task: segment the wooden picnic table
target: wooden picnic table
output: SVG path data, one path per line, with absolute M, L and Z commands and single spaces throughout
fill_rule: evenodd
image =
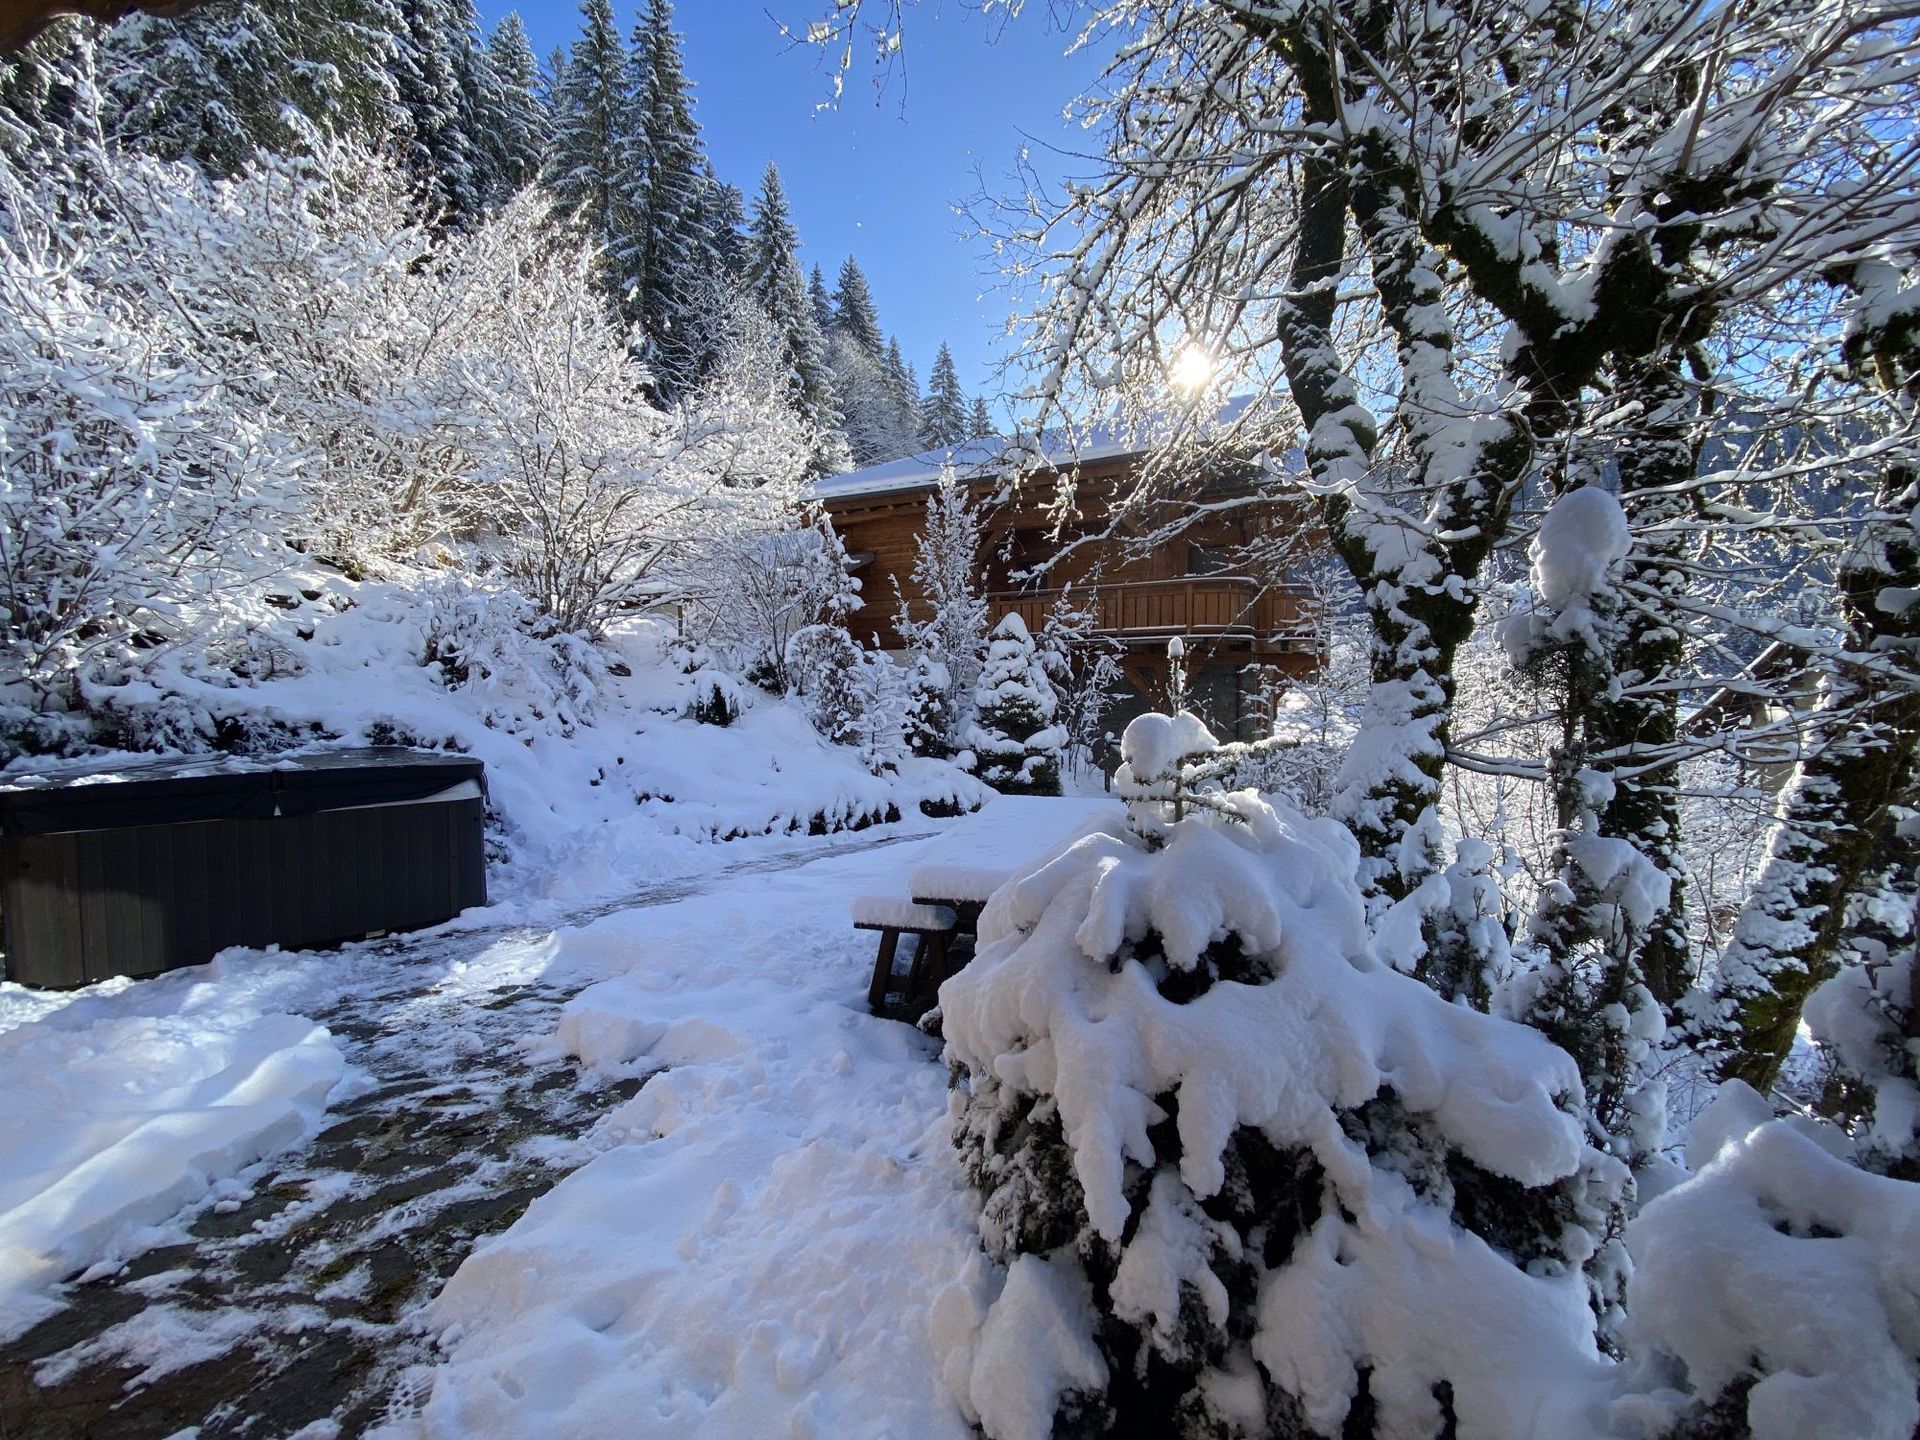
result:
M 855 928 L 879 932 L 880 940 L 869 988 L 869 1009 L 876 1015 L 917 1024 L 937 1003 L 939 986 L 973 958 L 979 919 L 989 899 L 1017 870 L 1056 843 L 1082 828 L 1111 803 L 1001 798 L 980 815 L 958 821 L 953 831 L 932 845 L 906 876 L 905 894 L 861 896 L 851 903 Z

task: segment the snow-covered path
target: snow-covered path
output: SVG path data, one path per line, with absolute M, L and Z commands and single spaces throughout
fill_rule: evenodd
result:
M 923 822 L 906 833 L 756 844 L 748 859 L 562 914 L 504 911 L 519 923 L 453 929 L 324 955 L 243 957 L 210 983 L 255 990 L 254 1006 L 310 1016 L 330 1029 L 362 1088 L 337 1092 L 318 1137 L 225 1181 L 119 1271 L 63 1288 L 66 1307 L 0 1350 L 0 1434 L 11 1440 L 88 1436 L 408 1436 L 965 1436 L 969 1431 L 935 1376 L 925 1317 L 938 1291 L 976 1261 L 971 1214 L 945 1134 L 945 1081 L 934 1041 L 863 1010 L 873 940 L 847 924 L 851 895 L 897 888 L 936 830 Z M 1089 801 L 1044 802 L 1044 813 L 1001 800 L 973 820 L 983 861 L 1022 859 L 1089 814 Z
M 527 1043 L 552 1031 L 560 1004 L 601 974 L 597 967 L 554 962 L 611 922 L 699 901 L 735 909 L 773 876 L 879 855 L 927 833 L 783 845 L 704 876 L 671 880 L 540 923 L 449 929 L 314 957 L 279 957 L 288 990 L 324 990 L 324 1004 L 297 993 L 277 997 L 326 1025 L 361 1078 L 359 1092 L 331 1107 L 328 1127 L 311 1143 L 252 1167 L 173 1224 L 177 1235 L 112 1275 L 65 1289 L 66 1308 L 0 1350 L 0 1433 L 13 1440 L 45 1436 L 168 1436 L 198 1426 L 200 1435 L 288 1435 L 317 1420 L 356 1434 L 389 1410 L 396 1375 L 430 1353 L 416 1313 L 479 1238 L 502 1230 L 538 1195 L 610 1142 L 591 1127 L 641 1088 L 644 1066 L 584 1071 L 554 1047 Z M 319 966 L 333 975 L 293 977 L 292 971 Z

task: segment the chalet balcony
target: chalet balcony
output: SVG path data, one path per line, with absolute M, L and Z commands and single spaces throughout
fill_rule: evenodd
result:
M 1296 653 L 1312 648 L 1312 597 L 1310 587 L 1295 585 L 1260 586 L 1253 578 L 1217 575 L 1116 583 L 1090 591 L 1078 586 L 1080 594 L 1093 593 L 1097 607 L 1096 633 L 1129 642 L 1162 641 L 1175 636 L 1245 639 L 1260 653 Z M 1018 614 L 1030 630 L 1037 633 L 1062 590 L 996 592 L 988 596 L 993 625 L 1009 613 Z

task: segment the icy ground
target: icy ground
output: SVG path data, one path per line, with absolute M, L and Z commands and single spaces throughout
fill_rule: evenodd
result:
M 91 1436 L 556 1436 L 968 1435 L 933 1370 L 926 1307 L 975 1253 L 975 1232 L 945 1131 L 945 1082 L 933 1040 L 863 1012 L 874 937 L 849 928 L 849 899 L 896 889 L 919 858 L 949 856 L 957 839 L 984 864 L 1015 864 L 1103 808 L 1099 801 L 1001 801 L 959 823 L 917 821 L 852 838 L 768 840 L 712 848 L 712 869 L 561 915 L 501 907 L 428 934 L 321 955 L 253 955 L 61 1005 L 12 992 L 13 1039 L 67 1019 L 83 1033 L 221 1010 L 239 1033 L 273 1015 L 318 1021 L 345 1060 L 345 1077 L 302 1141 L 221 1181 L 174 1217 L 128 1215 L 89 1274 L 56 1290 L 61 1306 L 0 1347 L 0 1432 L 7 1440 Z

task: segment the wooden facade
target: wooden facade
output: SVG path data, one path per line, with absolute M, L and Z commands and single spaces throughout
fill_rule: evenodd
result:
M 1146 548 L 1108 537 L 1107 502 L 1129 478 L 1140 457 L 1124 456 L 1079 467 L 1075 492 L 1082 512 L 1062 530 L 1044 505 L 1054 491 L 1054 475 L 1037 472 L 1012 503 L 992 504 L 993 481 L 981 480 L 974 490 L 983 507 L 986 582 L 993 623 L 1015 612 L 1037 633 L 1063 589 L 1093 605 L 1098 633 L 1119 643 L 1121 664 L 1133 694 L 1120 699 L 1114 728 L 1141 710 L 1159 707 L 1167 687 L 1166 646 L 1177 636 L 1185 646 L 1195 704 L 1222 735 L 1248 733 L 1252 699 L 1262 689 L 1310 675 L 1320 664 L 1311 590 L 1287 572 L 1254 574 L 1232 562 L 1254 542 L 1291 531 L 1311 537 L 1310 511 L 1284 502 L 1222 508 L 1173 540 Z M 861 486 L 856 475 L 851 486 L 825 487 L 824 505 L 856 566 L 864 603 L 847 622 L 857 637 L 893 651 L 905 646 L 895 622 L 901 598 L 915 621 L 929 613 L 912 574 L 932 480 L 918 477 L 891 487 Z M 1017 579 L 1046 565 L 1043 585 Z M 1304 562 L 1314 545 L 1305 538 L 1294 552 Z M 1213 495 L 1233 493 L 1230 480 L 1210 488 Z

